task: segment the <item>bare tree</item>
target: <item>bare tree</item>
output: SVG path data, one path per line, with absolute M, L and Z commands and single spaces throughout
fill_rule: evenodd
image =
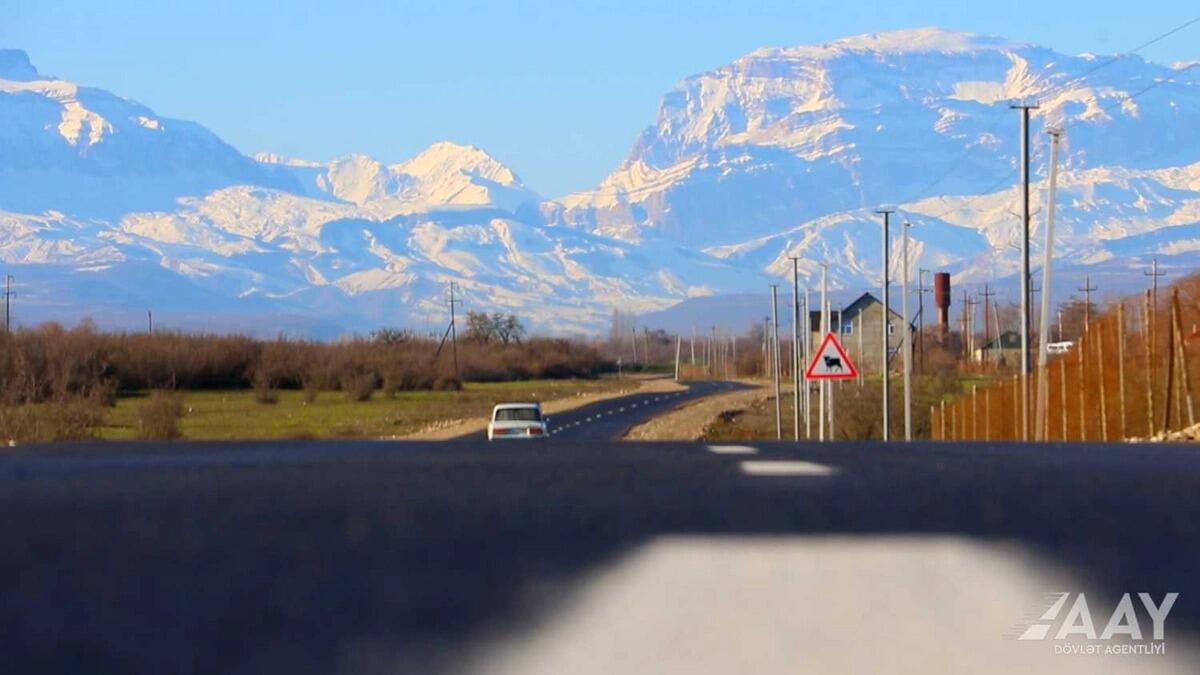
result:
M 499 313 L 494 313 L 491 320 L 493 333 L 503 344 L 520 343 L 526 331 L 519 318 L 512 314 L 503 315 Z
M 469 311 L 467 315 L 467 326 L 463 336 L 463 340 L 485 344 L 489 343 L 495 338 L 496 334 L 495 322 L 492 316 L 484 312 Z

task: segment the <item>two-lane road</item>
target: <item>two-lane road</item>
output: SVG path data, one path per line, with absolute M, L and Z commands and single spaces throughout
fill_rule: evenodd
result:
M 1193 446 L 881 443 L 713 445 L 570 440 L 565 434 L 538 443 L 434 442 L 322 442 L 102 444 L 17 448 L 0 457 L 0 653 L 5 673 L 718 673 L 749 672 L 1196 673 L 1200 667 L 1200 455 Z M 1071 656 L 1055 651 L 1065 645 L 1124 645 L 1131 641 L 1017 641 L 1014 636 L 1046 610 L 1046 593 L 1085 593 L 1099 634 L 1122 595 L 1180 593 L 1165 622 L 1164 654 Z M 1151 645 L 1151 618 L 1139 608 L 1140 627 Z
M 637 393 L 594 403 L 566 412 L 549 415 L 550 421 L 549 425 L 551 437 L 564 440 L 616 440 L 621 438 L 630 428 L 691 401 L 707 396 L 747 388 L 746 384 L 724 381 L 696 381 L 684 383 L 687 389 L 675 392 Z M 475 440 L 485 438 L 487 434 L 475 433 L 465 438 Z

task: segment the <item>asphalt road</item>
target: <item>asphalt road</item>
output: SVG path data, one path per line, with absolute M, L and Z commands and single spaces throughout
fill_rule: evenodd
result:
M 540 443 L 337 442 L 96 444 L 14 449 L 0 460 L 0 653 L 5 673 L 843 672 L 1196 672 L 1200 619 L 1200 456 L 1194 446 L 1107 445 L 757 444 L 751 447 L 571 440 L 564 434 Z M 1165 657 L 1072 657 L 1004 637 L 1004 630 L 1042 609 L 1026 595 L 1086 589 L 1099 629 L 1122 592 L 1181 593 L 1168 619 Z
M 687 389 L 683 391 L 658 393 L 640 393 L 590 404 L 570 411 L 549 415 L 550 420 L 548 425 L 551 437 L 561 440 L 618 440 L 633 426 L 685 403 L 710 395 L 748 388 L 742 384 L 724 381 L 699 381 L 686 383 Z M 467 439 L 486 439 L 486 432 L 468 435 Z M 528 442 L 526 439 L 512 442 Z

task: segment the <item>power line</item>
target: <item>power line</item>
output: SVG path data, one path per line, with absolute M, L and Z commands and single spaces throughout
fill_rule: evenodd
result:
M 983 191 L 974 195 L 963 203 L 932 216 L 924 217 L 939 220 L 953 212 L 964 209 L 984 198 L 991 196 L 994 191 L 1013 177 L 1017 172 L 1017 168 L 1014 167 L 1000 179 Z M 1164 84 L 1177 82 L 1176 77 L 1193 69 L 1200 66 L 1200 62 L 1194 62 L 1174 72 L 1175 77 L 1161 79 L 1146 86 L 1130 95 L 1126 98 L 1120 99 L 1108 105 L 1099 107 L 1102 112 L 1106 112 L 1117 106 L 1136 99 L 1142 95 Z M 1065 120 L 1059 130 L 1065 131 L 1066 127 L 1070 124 L 1070 120 Z
M 1166 31 L 1124 52 L 1118 53 L 1086 70 L 1068 81 L 1036 94 L 1036 98 L 1046 100 L 1082 82 L 1092 74 L 1165 39 L 1200 22 L 1200 15 Z M 977 146 L 973 145 L 967 148 L 954 159 L 947 170 L 940 174 L 920 191 L 905 202 L 912 202 L 924 198 L 934 188 L 955 172 L 962 163 Z M 995 130 L 1002 119 L 1004 108 L 995 108 L 992 122 L 982 135 L 986 136 Z M 1180 74 L 1187 71 L 1197 64 L 1194 63 L 1176 72 Z M 1130 100 L 1159 84 L 1159 82 L 1129 98 Z M 999 183 L 1006 181 L 1016 172 L 1014 168 Z

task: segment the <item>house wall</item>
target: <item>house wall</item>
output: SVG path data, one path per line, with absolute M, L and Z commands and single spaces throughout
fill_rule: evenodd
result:
M 861 371 L 868 374 L 880 372 L 880 366 L 882 346 L 881 323 L 883 315 L 883 304 L 878 302 L 872 302 L 853 321 L 853 334 L 839 332 L 837 336 L 850 358 Z M 890 347 L 895 353 L 891 361 L 891 369 L 896 372 L 902 368 L 902 356 L 899 352 L 903 335 L 900 316 L 893 310 L 892 322 L 895 327 L 890 339 Z M 817 329 L 810 333 L 811 350 L 815 351 L 819 346 L 824 336 Z M 859 344 L 860 315 L 863 332 L 861 352 Z M 836 310 L 832 322 L 836 324 Z M 851 323 L 847 317 L 846 323 Z

